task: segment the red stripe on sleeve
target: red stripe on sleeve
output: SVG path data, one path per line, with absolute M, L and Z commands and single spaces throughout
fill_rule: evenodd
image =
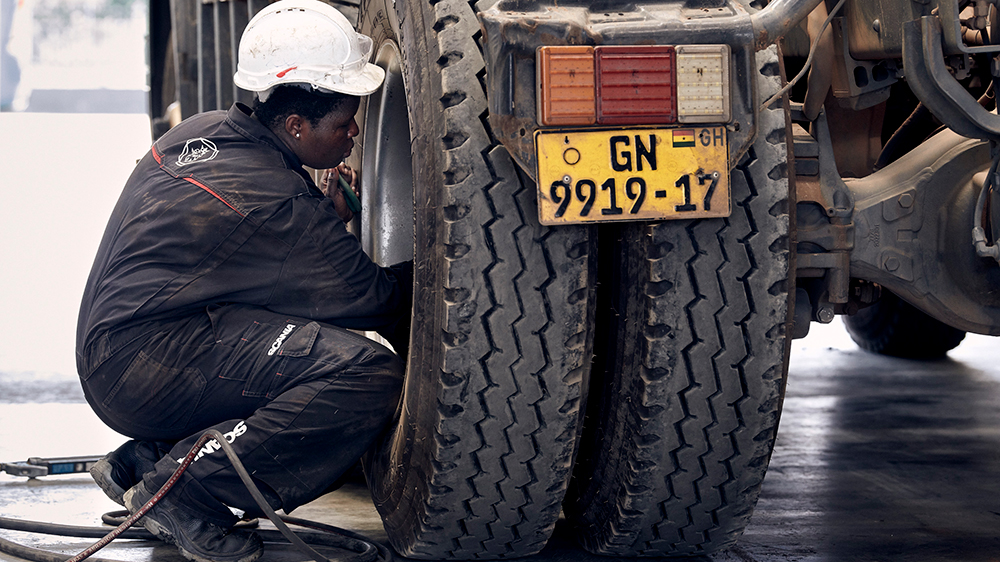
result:
M 184 177 L 183 179 L 197 186 L 210 194 L 221 201 L 230 208 L 242 217 L 246 216 L 217 193 L 207 186 L 190 177 Z

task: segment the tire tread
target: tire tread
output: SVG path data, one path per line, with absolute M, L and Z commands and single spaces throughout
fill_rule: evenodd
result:
M 731 175 L 734 211 L 728 219 L 662 223 L 625 230 L 622 255 L 642 250 L 643 256 L 633 268 L 624 256 L 629 279 L 642 284 L 641 294 L 629 298 L 628 313 L 645 324 L 640 328 L 625 327 L 617 338 L 625 347 L 634 330 L 640 333 L 639 361 L 628 364 L 628 349 L 619 349 L 615 358 L 623 374 L 602 391 L 615 394 L 615 385 L 622 384 L 623 404 L 605 404 L 601 413 L 611 419 L 596 421 L 607 442 L 576 474 L 567 511 L 582 544 L 593 553 L 620 556 L 706 555 L 733 544 L 747 524 L 757 497 L 775 434 L 787 360 L 784 330 L 788 307 L 787 281 L 790 261 L 788 203 L 784 137 L 773 132 L 785 126 L 783 107 L 762 111 L 757 141 Z M 776 54 L 773 50 L 757 55 L 763 90 L 773 89 L 781 78 L 769 76 Z
M 423 1 L 395 9 L 426 13 L 427 27 L 415 20 L 408 25 L 430 30 L 427 58 L 436 69 L 428 74 L 433 108 L 444 116 L 433 130 L 411 131 L 416 154 L 419 142 L 440 146 L 442 187 L 440 206 L 444 221 L 436 244 L 445 250 L 441 271 L 443 303 L 441 365 L 428 368 L 441 371 L 435 412 L 421 420 L 415 439 L 428 438 L 432 443 L 415 454 L 408 481 L 395 485 L 414 497 L 398 500 L 410 505 L 380 506 L 390 542 L 403 556 L 426 559 L 502 558 L 527 556 L 542 550 L 556 523 L 573 464 L 589 367 L 590 342 L 588 318 L 592 318 L 594 278 L 592 236 L 587 228 L 549 229 L 538 225 L 534 185 L 520 174 L 507 151 L 492 137 L 484 88 L 485 66 L 477 44 L 481 35 L 473 4 L 462 0 Z

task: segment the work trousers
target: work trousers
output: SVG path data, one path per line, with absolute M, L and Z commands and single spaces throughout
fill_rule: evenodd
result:
M 97 367 L 82 378 L 85 396 L 99 417 L 112 429 L 137 440 L 167 442 L 169 450 L 144 477 L 147 489 L 154 491 L 164 484 L 206 429 L 215 428 L 226 437 L 271 504 L 288 512 L 324 493 L 370 447 L 395 414 L 402 386 L 404 366 L 396 354 L 371 340 L 341 328 L 245 305 L 217 306 L 184 319 L 136 326 L 106 335 L 87 362 Z M 223 451 L 209 441 L 171 492 L 184 508 L 216 525 L 230 526 L 235 520 L 226 505 L 259 515 L 258 508 Z

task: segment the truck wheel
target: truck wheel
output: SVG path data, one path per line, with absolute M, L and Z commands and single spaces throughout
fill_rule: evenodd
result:
M 501 558 L 531 555 L 543 548 L 558 518 L 576 453 L 592 353 L 596 237 L 590 228 L 548 228 L 538 225 L 534 183 L 522 176 L 504 148 L 491 136 L 483 80 L 486 72 L 478 43 L 480 28 L 473 5 L 463 0 L 364 1 L 360 7 L 359 30 L 375 40 L 375 62 L 387 69 L 386 87 L 358 112 L 364 135 L 353 157 L 362 163 L 363 199 L 380 204 L 360 230 L 383 264 L 412 254 L 415 261 L 414 302 L 406 381 L 398 422 L 365 462 L 370 489 L 393 548 L 405 557 L 427 559 Z
M 884 290 L 876 303 L 859 311 L 853 316 L 844 316 L 843 321 L 851 338 L 862 348 L 871 352 L 903 358 L 922 359 L 940 358 L 960 344 L 966 333 L 941 322 L 907 303 L 894 294 Z
M 783 398 L 788 363 L 790 314 L 793 279 L 787 171 L 786 111 L 778 104 L 760 114 L 757 140 L 731 174 L 733 213 L 729 218 L 628 225 L 601 235 L 599 303 L 593 382 L 579 457 L 564 510 L 582 545 L 592 553 L 619 556 L 705 555 L 732 545 L 744 530 L 757 500 L 774 441 Z M 757 54 L 762 101 L 771 95 L 782 83 L 775 48 Z

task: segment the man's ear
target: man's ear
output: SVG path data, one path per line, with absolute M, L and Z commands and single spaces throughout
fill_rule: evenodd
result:
M 284 122 L 284 129 L 289 135 L 295 138 L 300 138 L 305 120 L 297 114 L 292 114 L 287 116 Z

